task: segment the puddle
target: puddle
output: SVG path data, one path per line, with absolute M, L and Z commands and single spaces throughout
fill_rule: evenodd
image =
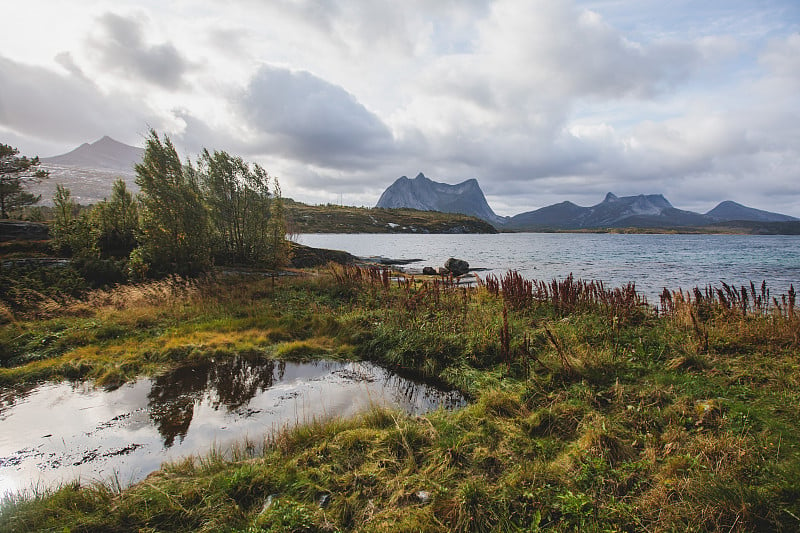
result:
M 456 408 L 466 403 L 460 393 L 443 391 L 429 385 L 408 380 L 371 363 L 322 361 L 299 363 L 234 358 L 221 361 L 204 361 L 152 379 L 141 379 L 112 391 L 97 390 L 86 383 L 55 383 L 19 390 L 0 390 L 0 494 L 35 488 L 46 488 L 78 479 L 83 483 L 116 479 L 124 486 L 139 481 L 166 461 L 207 452 L 214 447 L 222 448 L 248 439 L 259 444 L 265 436 L 283 427 L 305 421 L 336 416 L 348 417 L 373 404 L 391 406 L 416 415 L 439 407 Z

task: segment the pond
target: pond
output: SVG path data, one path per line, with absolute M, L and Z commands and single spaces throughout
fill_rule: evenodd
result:
M 260 359 L 235 358 L 218 361 L 203 360 L 154 378 L 143 378 L 112 391 L 94 388 L 89 383 L 46 383 L 24 389 L 0 390 L 0 493 L 49 488 L 74 480 L 85 482 L 117 480 L 123 487 L 139 481 L 166 461 L 207 453 L 215 448 L 223 449 L 246 440 L 258 444 L 275 431 L 304 421 L 350 416 L 373 405 L 397 408 L 416 415 L 441 407 L 449 409 L 464 405 L 465 399 L 457 391 L 448 391 L 401 377 L 377 365 L 363 362 L 318 361 L 298 363 Z

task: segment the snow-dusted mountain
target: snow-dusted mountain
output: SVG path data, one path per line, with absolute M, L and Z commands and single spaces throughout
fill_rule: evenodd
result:
M 609 192 L 603 201 L 595 206 L 584 207 L 568 202 L 557 204 L 511 217 L 505 227 L 519 230 L 543 228 L 574 229 L 613 227 L 661 227 L 703 225 L 710 223 L 710 219 L 698 213 L 676 209 L 662 194 L 619 197 Z
M 477 180 L 471 179 L 455 185 L 436 182 L 431 180 L 420 173 L 414 179 L 410 179 L 405 176 L 399 178 L 383 192 L 376 206 L 378 208 L 409 208 L 427 211 L 435 211 L 464 214 L 477 217 L 496 226 L 502 225 L 506 219 L 495 214 L 487 202 Z
M 50 172 L 50 178 L 30 187 L 31 192 L 42 195 L 42 204 L 51 205 L 57 183 L 69 189 L 76 201 L 84 205 L 92 204 L 110 197 L 114 181 L 122 178 L 131 191 L 138 191 L 135 181 L 134 164 L 141 162 L 144 153 L 143 149 L 119 142 L 107 136 L 105 136 L 93 143 L 85 143 L 66 153 L 50 157 L 41 158 L 41 168 Z

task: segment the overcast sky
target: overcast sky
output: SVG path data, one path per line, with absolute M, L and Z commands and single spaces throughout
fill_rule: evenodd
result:
M 755 207 L 800 216 L 800 2 L 796 0 L 407 0 L 321 1 L 301 0 L 180 0 L 80 0 L 9 0 L 0 37 L 0 140 L 30 155 L 52 156 L 107 135 L 140 147 L 150 126 L 169 135 L 185 156 L 195 157 L 202 147 L 225 150 L 259 163 L 280 179 L 286 196 L 313 203 L 375 204 L 381 192 L 399 176 L 421 173 L 448 184 L 476 177 L 496 212 L 507 216 L 568 199 L 583 206 L 599 203 L 609 190 L 619 195 L 663 193 L 676 207 L 704 212 L 726 198 Z

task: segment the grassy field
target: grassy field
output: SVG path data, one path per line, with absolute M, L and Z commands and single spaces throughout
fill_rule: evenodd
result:
M 138 375 L 162 372 L 189 359 L 252 352 L 279 358 L 333 358 L 366 359 L 456 386 L 472 399 L 465 409 L 416 416 L 376 409 L 355 418 L 301 426 L 279 434 L 257 455 L 246 446 L 168 465 L 132 487 L 66 485 L 56 491 L 6 497 L 0 508 L 0 531 L 721 531 L 800 530 L 800 328 L 794 293 L 772 298 L 764 286 L 663 294 L 657 310 L 641 301 L 630 286 L 611 289 L 570 279 L 559 282 L 531 282 L 511 273 L 501 279 L 488 278 L 477 288 L 464 288 L 440 279 L 418 280 L 396 279 L 383 270 L 333 266 L 305 276 L 271 280 L 258 277 L 163 281 L 90 292 L 77 297 L 65 293 L 45 295 L 26 306 L 7 305 L 0 310 L 0 381 L 4 386 L 44 379 L 88 379 L 113 387 Z
M 489 223 L 474 217 L 459 214 L 409 209 L 385 209 L 332 205 L 334 204 L 312 206 L 286 199 L 287 220 L 292 231 L 298 233 L 491 233 L 497 233 L 496 229 Z

